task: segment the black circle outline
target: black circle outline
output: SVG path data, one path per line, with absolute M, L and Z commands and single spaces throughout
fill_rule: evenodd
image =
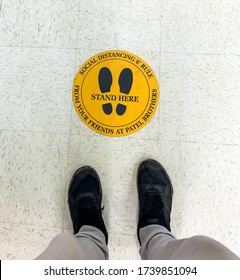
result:
M 126 61 L 130 63 L 138 69 L 142 73 L 145 78 L 146 79 L 149 92 L 148 93 L 148 101 L 142 113 L 136 119 L 131 122 L 127 124 L 115 126 L 113 126 L 106 124 L 102 123 L 98 120 L 95 119 L 88 111 L 84 103 L 82 96 L 82 85 L 81 87 L 80 98 L 81 98 L 84 109 L 86 110 L 89 116 L 99 124 L 103 125 L 107 127 L 114 128 L 123 128 L 130 125 L 140 118 L 144 113 L 150 102 L 150 88 L 149 83 L 145 75 L 145 71 L 144 73 L 139 66 L 138 68 L 136 64 L 124 59 L 120 58 L 108 58 L 101 61 L 99 62 L 89 69 L 83 79 L 81 84 L 83 85 L 85 79 L 89 72 L 96 66 L 105 61 L 112 60 L 120 60 L 126 62 Z M 133 54 L 132 54 L 134 57 L 141 60 L 141 62 L 145 62 L 150 69 L 152 70 L 146 62 L 141 58 Z M 100 53 L 93 56 L 87 60 L 84 64 L 90 60 L 91 59 L 101 54 L 102 53 Z M 152 71 L 154 75 L 154 77 L 157 83 L 157 87 L 158 85 L 158 83 L 154 72 Z M 77 77 L 79 74 L 79 70 L 77 73 Z M 78 116 L 82 119 L 78 113 L 77 111 Z M 122 51 L 122 52 L 126 54 L 126 52 Z M 104 53 L 106 52 L 101 52 Z M 156 106 L 155 109 L 156 111 Z

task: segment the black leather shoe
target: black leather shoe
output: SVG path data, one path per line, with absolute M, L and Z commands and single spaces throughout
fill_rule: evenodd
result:
M 78 233 L 82 226 L 87 225 L 95 227 L 102 231 L 105 236 L 106 242 L 107 244 L 108 240 L 108 235 L 102 216 L 101 202 L 102 200 L 102 192 L 101 183 L 98 175 L 96 171 L 92 168 L 88 166 L 84 166 L 86 167 L 82 167 L 75 172 L 71 181 L 68 192 L 68 200 L 69 208 L 73 224 L 74 234 Z
M 139 217 L 137 231 L 138 239 L 140 244 L 139 232 L 141 228 L 153 224 L 157 224 L 163 226 L 171 232 L 170 223 L 170 216 L 172 204 L 172 198 L 173 190 L 170 178 L 161 164 L 154 160 L 148 159 L 141 163 L 138 169 L 137 179 L 137 183 L 139 202 Z

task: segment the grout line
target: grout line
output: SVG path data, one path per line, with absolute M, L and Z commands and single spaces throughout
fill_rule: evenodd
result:
M 16 129 L 0 128 L 0 131 L 18 132 L 23 133 L 27 133 L 31 134 L 29 133 L 43 134 L 47 134 L 51 135 L 49 134 L 63 135 L 67 135 L 70 133 L 66 132 L 61 132 L 51 131 L 53 132 L 47 131 L 38 131 L 30 130 Z
M 66 164 L 65 169 L 66 167 L 65 180 L 64 196 L 63 203 L 62 221 L 62 233 L 64 229 L 64 222 L 65 210 L 65 206 L 67 202 L 67 196 L 68 180 L 68 169 L 69 161 L 70 147 L 70 143 L 72 128 L 72 123 L 73 107 L 71 103 L 70 116 L 69 127 L 68 140 L 67 155 Z M 73 71 L 75 72 L 75 68 L 76 62 L 77 51 L 75 51 L 75 59 L 73 69 L 74 67 Z
M 163 139 L 161 139 L 159 134 L 159 139 L 157 138 L 153 139 L 145 138 L 131 138 L 131 137 L 127 140 L 144 141 L 148 141 L 157 142 L 155 141 L 164 142 L 169 142 L 184 143 L 188 143 L 204 145 L 208 145 L 225 146 L 229 146 L 240 147 L 240 144 L 234 143 L 230 143 L 210 142 L 202 142 L 186 140 Z M 83 133 L 83 134 L 73 133 L 70 125 L 70 130 L 67 134 L 67 132 L 59 132 L 39 131 L 10 129 L 1 129 L 0 127 L 0 132 L 5 132 L 3 131 L 12 132 L 30 133 L 41 134 L 45 134 L 64 135 L 68 135 L 70 140 L 70 136 L 75 136 L 88 137 L 91 135 L 87 134 Z M 120 137 L 108 137 L 105 139 L 111 139 L 113 138 L 117 140 Z M 119 139 L 126 139 L 129 137 L 127 136 L 126 137 L 122 137 Z M 71 112 L 73 111 L 73 107 L 71 105 Z M 72 115 L 71 113 L 71 117 L 72 119 Z M 99 135 L 96 136 L 100 136 L 100 133 Z
M 70 146 L 71 130 L 70 132 L 71 128 L 71 122 L 70 124 L 69 135 L 68 139 L 67 156 L 65 168 L 66 168 L 65 173 L 65 186 L 63 195 L 64 195 L 63 201 L 62 218 L 62 233 L 64 229 L 64 224 L 65 210 L 65 206 L 67 202 L 67 196 L 68 180 L 67 182 L 68 178 L 68 168 L 69 154 Z
M 195 144 L 202 145 L 207 145 L 224 146 L 231 146 L 240 147 L 240 144 L 223 143 L 211 142 L 213 143 L 209 142 L 201 142 L 186 140 L 187 141 L 181 140 L 160 139 L 160 142 L 168 142 L 185 143 Z
M 184 143 L 188 143 L 204 145 L 208 145 L 225 146 L 233 146 L 240 147 L 240 144 L 233 143 L 229 143 L 207 142 L 201 142 L 186 140 L 187 141 L 181 140 L 164 139 L 160 139 L 160 135 L 159 137 L 159 141 L 158 138 L 153 139 L 145 138 L 129 138 L 128 140 L 142 141 L 163 142 L 169 142 Z M 120 137 L 107 137 L 107 139 L 110 139 L 115 138 L 116 140 L 120 138 Z M 80 136 L 80 134 L 74 133 L 72 133 L 72 136 Z M 85 137 L 83 136 L 89 137 L 89 135 L 87 134 L 81 134 L 81 136 Z M 126 138 L 127 140 L 127 137 L 121 137 L 122 138 Z
M 78 11 L 77 22 L 77 27 L 76 38 L 76 42 L 75 49 L 77 52 L 78 46 L 78 38 L 80 29 L 79 28 L 80 17 L 81 7 L 81 1 L 79 1 Z M 74 70 L 75 72 L 75 69 Z
M 171 51 L 173 52 L 169 51 L 162 51 L 163 54 L 174 54 L 189 55 L 202 56 L 200 55 L 205 56 L 223 56 L 236 57 L 240 57 L 240 54 L 233 54 L 225 53 L 227 54 L 221 53 L 223 54 L 219 53 L 201 53 L 195 52 L 197 53 L 191 52 L 179 52 L 175 51 L 177 52 Z
M 0 13 L 2 9 L 2 1 L 4 0 L 0 0 Z
M 31 49 L 40 49 L 59 50 L 73 50 L 92 51 L 99 51 L 99 47 L 98 49 L 90 49 L 74 47 L 70 48 L 62 47 L 55 47 L 37 46 L 29 46 L 21 45 L 23 46 L 4 45 L 0 45 L 0 48 L 19 48 L 24 49 L 22 48 Z M 179 54 L 183 55 L 208 56 L 221 56 L 236 57 L 240 57 L 240 53 L 238 54 L 233 54 L 225 53 L 227 54 L 215 53 L 204 53 L 184 52 L 180 52 L 162 51 L 162 48 L 160 52 L 162 56 L 162 54 Z M 138 53 L 146 53 L 159 54 L 159 52 L 157 51 L 138 51 Z
M 160 52 L 160 57 L 159 74 L 159 95 L 160 93 L 159 99 L 159 103 L 158 107 L 159 105 L 158 120 L 158 142 L 160 143 L 161 140 L 160 135 L 160 130 L 161 118 L 161 114 L 163 103 L 162 105 L 161 98 L 161 93 L 162 77 L 162 70 L 161 72 L 162 66 L 162 49 Z
M 65 182 L 64 194 L 63 205 L 62 222 L 62 232 L 64 229 L 64 222 L 65 210 L 65 206 L 67 202 L 67 195 L 68 181 L 68 171 L 69 161 L 70 147 L 70 143 L 72 127 L 71 125 L 72 125 L 73 106 L 71 106 L 71 110 L 70 115 L 71 113 L 69 126 L 68 141 L 67 154 L 66 165 Z M 75 56 L 75 57 L 74 70 L 75 68 L 76 58 L 76 54 Z
M 162 12 L 163 0 L 161 0 L 160 10 L 161 8 L 160 15 L 160 55 L 159 60 L 160 58 L 159 65 L 158 73 L 159 87 L 159 96 L 158 113 L 158 133 L 157 138 L 158 144 L 160 141 L 160 114 L 162 105 L 161 98 L 161 83 L 162 85 L 161 78 L 161 71 L 162 53 Z
M 113 20 L 114 31 L 114 35 L 116 42 L 115 40 L 114 44 L 115 45 L 117 50 L 119 49 L 119 41 L 117 31 L 118 14 L 119 13 L 115 14 L 115 9 L 114 12 L 111 16 L 111 20 Z M 114 20 L 115 17 L 117 20 Z M 114 47 L 113 45 L 113 49 Z
M 71 48 L 61 47 L 54 47 L 38 46 L 31 46 L 23 45 L 19 46 L 9 45 L 0 45 L 0 48 L 19 48 L 34 49 L 43 49 L 58 50 L 76 50 L 76 48 L 75 47 Z
M 53 226 L 43 225 L 39 225 L 38 223 L 38 225 L 26 223 L 20 222 L 21 223 L 12 222 L 0 221 L 0 223 L 4 224 L 17 225 L 26 226 L 30 226 L 40 228 L 51 228 L 58 229 L 62 229 L 61 227 Z
M 162 51 L 162 15 L 163 17 L 162 12 L 163 0 L 161 0 L 160 10 L 161 8 L 160 15 L 160 55 Z
M 64 195 L 63 204 L 62 223 L 62 233 L 64 230 L 64 222 L 65 210 L 65 206 L 67 202 L 67 198 L 66 193 L 67 195 L 68 181 L 68 168 L 69 164 L 70 146 L 70 142 L 72 131 L 73 112 L 73 105 L 71 101 L 70 117 L 69 126 L 69 134 L 68 141 L 67 156 L 66 165 L 65 184 Z M 77 53 L 78 47 L 77 49 L 78 43 L 79 26 L 80 10 L 80 4 L 78 7 L 77 25 L 76 36 L 75 55 L 75 56 L 73 68 L 73 77 L 75 78 L 76 73 L 75 73 L 77 65 Z
M 129 236 L 136 237 L 137 239 L 137 234 L 123 233 L 109 232 L 108 230 L 108 234 L 110 235 L 114 235 Z M 137 229 L 137 224 L 136 227 Z
M 126 236 L 130 236 L 135 237 L 136 236 L 135 232 L 134 234 L 128 233 L 121 233 L 108 231 L 108 234 L 111 235 L 121 235 L 122 237 L 122 235 Z M 72 230 L 72 228 L 68 227 L 63 228 L 66 230 Z

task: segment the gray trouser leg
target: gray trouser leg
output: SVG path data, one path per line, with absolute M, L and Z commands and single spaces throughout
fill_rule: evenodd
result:
M 45 260 L 49 259 L 54 260 L 102 260 L 108 259 L 108 249 L 105 241 L 105 237 L 103 233 L 98 229 L 94 227 L 90 226 L 83 226 L 78 233 L 74 236 L 68 233 L 64 233 L 57 236 L 53 239 L 45 251 L 41 255 L 36 258 L 39 260 Z
M 142 245 L 140 249 L 140 254 L 142 259 L 155 260 L 186 260 L 184 259 L 193 260 L 201 259 L 204 260 L 224 260 L 228 259 L 235 260 L 240 258 L 237 256 L 222 244 L 208 237 L 204 236 L 195 236 L 190 238 L 182 239 L 177 239 L 165 228 L 159 225 L 150 225 L 145 227 L 140 230 L 140 239 Z

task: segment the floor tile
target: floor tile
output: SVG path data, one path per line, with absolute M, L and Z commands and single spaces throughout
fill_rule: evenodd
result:
M 128 20 L 120 19 L 116 21 L 117 41 L 117 48 L 132 52 L 136 51 L 140 51 L 145 52 L 143 51 L 154 52 L 160 52 L 160 37 L 161 21 L 157 19 L 149 20 L 144 19 L 144 20 L 139 19 L 137 20 L 128 19 Z
M 139 252 L 139 244 L 136 236 L 129 235 L 115 234 L 110 234 L 109 237 L 109 246 L 108 244 L 109 252 L 109 259 L 112 260 L 139 260 L 141 259 L 138 250 Z
M 77 47 L 81 49 L 106 49 L 104 50 L 111 49 L 117 49 L 117 33 L 115 25 L 115 20 L 113 15 L 103 16 L 98 14 L 92 13 L 87 11 L 87 12 L 81 11 L 79 19 L 78 36 Z
M 0 45 L 9 46 L 27 46 L 42 47 L 75 48 L 77 40 L 78 13 L 79 11 L 78 0 L 70 0 L 66 2 L 61 0 L 52 1 L 50 0 L 46 0 L 42 2 L 31 0 L 16 0 L 12 1 L 3 1 L 0 20 Z
M 164 0 L 162 2 L 162 51 L 165 52 L 201 53 L 220 54 L 240 54 L 240 43 L 239 36 L 240 20 L 239 15 L 240 9 L 240 5 L 239 1 L 235 0 L 230 1 L 226 0 L 215 0 L 211 1 L 205 0 L 200 1 L 195 0 L 190 1 L 186 0 L 181 1 L 177 0 L 170 1 Z
M 101 9 L 101 13 L 97 7 L 92 7 L 92 6 L 81 9 L 79 18 L 78 41 L 77 47 L 80 49 L 92 50 L 97 49 L 121 49 L 132 52 L 136 51 L 160 52 L 160 29 L 161 25 L 160 18 L 160 11 L 159 14 L 159 18 L 153 18 L 145 17 L 146 14 L 141 9 L 143 16 L 139 17 L 136 16 L 132 18 L 127 16 L 122 16 L 128 5 L 123 6 L 116 10 L 115 8 Z M 128 10 L 128 15 L 130 14 L 130 10 Z
M 91 137 L 76 135 L 72 135 L 70 140 L 68 170 L 68 182 L 70 182 L 71 177 L 78 168 L 85 165 L 93 166 L 99 173 L 102 182 L 103 190 L 103 195 L 104 215 L 109 232 L 120 234 L 136 234 L 137 204 L 136 175 L 138 165 L 142 159 L 155 156 L 158 148 L 157 141 L 130 139 L 125 137 L 120 139 L 113 138 L 109 138 L 99 135 L 95 135 L 95 137 Z M 68 207 L 65 202 L 65 220 L 64 227 L 71 228 L 71 222 Z
M 56 235 L 60 234 L 62 230 L 59 228 L 43 228 L 35 226 L 21 225 L 17 224 L 5 223 L 0 223 L 0 245 L 1 243 L 0 257 L 1 259 L 12 260 L 30 260 L 34 259 L 46 249 L 50 242 Z
M 75 51 L 71 50 L 48 49 L 26 48 L 16 48 L 0 47 L 0 90 L 1 94 L 0 109 L 1 113 L 0 120 L 0 129 L 10 129 L 53 132 L 69 132 L 70 127 L 71 107 L 72 106 L 71 95 L 74 73 Z
M 1 144 L 0 151 L 0 167 L 2 167 L 0 177 L 0 188 L 1 192 L 0 203 L 0 222 L 10 222 L 33 225 L 57 227 L 62 227 L 63 208 L 65 189 L 67 155 L 68 151 L 68 135 L 60 134 L 48 134 L 5 131 L 0 131 L 0 140 Z
M 161 19 L 161 8 L 162 0 L 153 0 L 149 1 L 141 0 L 131 0 L 133 1 L 125 0 L 120 1 L 114 0 L 113 1 L 113 9 L 115 12 L 117 17 L 125 19 L 134 19 L 147 20 L 151 21 L 157 19 Z
M 160 139 L 165 140 L 170 140 L 200 142 L 210 143 L 231 144 L 240 144 L 240 113 L 240 98 L 239 93 L 240 83 L 239 78 L 240 58 L 236 56 L 221 56 L 174 54 L 162 54 L 161 63 L 161 73 L 160 78 L 161 92 L 159 124 L 160 132 Z
M 157 110 L 151 121 L 144 127 L 139 131 L 127 137 L 133 138 L 142 139 L 147 139 L 158 140 L 158 118 L 159 114 Z M 78 116 L 74 108 L 72 111 L 71 132 L 72 134 L 86 135 L 90 137 L 94 137 L 96 133 L 86 126 Z M 157 79 L 158 79 L 159 75 L 160 61 L 160 53 L 142 52 L 137 52 L 133 53 L 145 60 L 153 70 Z M 90 58 L 103 51 L 102 49 L 98 50 L 87 50 L 89 51 L 79 50 L 77 51 L 75 73 L 79 70 L 82 65 Z M 161 99 L 161 92 L 160 96 Z M 161 91 L 161 87 L 160 90 Z
M 116 0 L 105 0 L 101 1 L 101 6 L 98 0 L 92 0 L 87 2 L 84 0 L 80 0 L 80 8 L 81 6 L 80 13 L 83 14 L 90 13 L 103 16 L 101 17 L 108 17 L 113 14 L 114 18 L 135 19 L 161 19 L 161 4 L 162 0 L 153 0 L 149 1 L 141 0 L 124 0 L 120 1 Z
M 240 209 L 239 205 L 240 197 L 239 187 L 240 177 L 240 170 L 238 160 L 240 157 L 240 146 L 197 144 L 189 143 L 167 142 L 160 142 L 159 152 L 157 157 L 162 163 L 170 175 L 173 185 L 174 190 L 172 218 L 172 230 L 177 238 L 183 238 L 195 235 L 207 235 L 221 242 L 236 253 L 240 253 L 239 237 L 240 227 L 238 221 L 240 217 Z

